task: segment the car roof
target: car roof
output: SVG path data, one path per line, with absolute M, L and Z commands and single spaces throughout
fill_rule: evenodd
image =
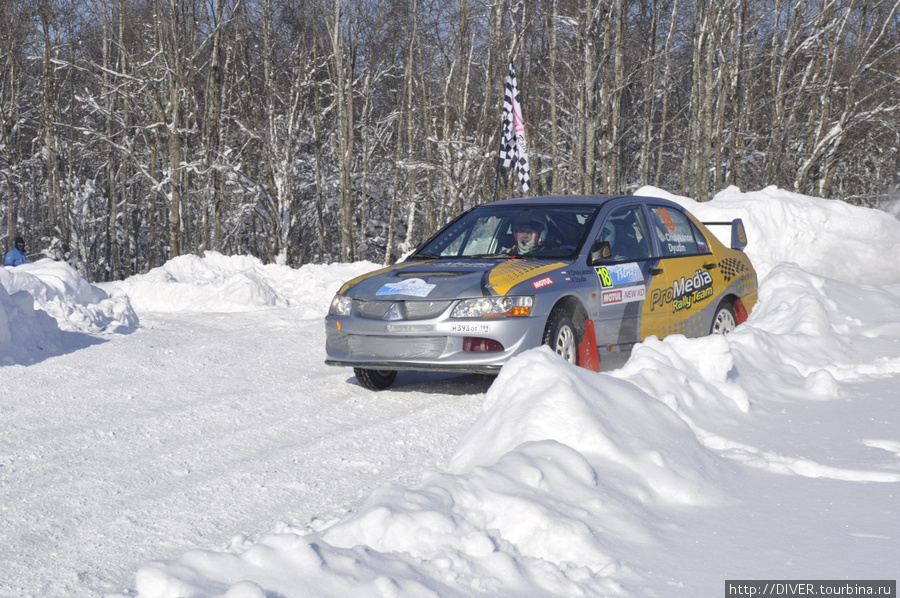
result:
M 600 206 L 609 203 L 618 203 L 634 201 L 644 202 L 651 201 L 655 203 L 675 207 L 681 207 L 675 203 L 661 198 L 645 196 L 625 195 L 610 195 L 598 194 L 596 195 L 557 195 L 515 198 L 480 204 L 484 206 L 515 205 L 525 206 L 530 205 L 546 205 L 550 204 L 569 205 Z

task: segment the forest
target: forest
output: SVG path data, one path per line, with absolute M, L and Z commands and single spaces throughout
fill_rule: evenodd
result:
M 900 0 L 0 0 L 0 248 L 9 249 L 15 236 L 26 237 L 30 256 L 67 260 L 89 281 L 117 280 L 152 269 L 177 256 L 210 250 L 293 266 L 362 260 L 389 263 L 415 247 L 458 213 L 480 203 L 522 195 L 626 193 L 648 184 L 703 201 L 731 184 L 747 191 L 769 186 L 874 207 L 894 195 L 900 180 Z M 504 94 L 510 64 L 516 71 L 529 151 L 531 188 L 524 192 L 514 172 L 498 166 Z

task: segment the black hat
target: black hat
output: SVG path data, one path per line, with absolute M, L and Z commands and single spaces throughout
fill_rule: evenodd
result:
M 25 243 L 24 239 L 20 236 L 17 236 L 14 241 L 14 244 L 17 246 L 21 244 L 22 245 L 26 244 Z

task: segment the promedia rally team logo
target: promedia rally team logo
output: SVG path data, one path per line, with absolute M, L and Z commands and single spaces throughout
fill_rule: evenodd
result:
M 694 303 L 710 298 L 713 294 L 713 283 L 712 278 L 709 272 L 698 269 L 692 278 L 681 277 L 680 281 L 675 281 L 673 287 L 673 312 L 689 309 Z
M 651 294 L 651 312 L 670 303 L 672 303 L 672 313 L 690 308 L 695 303 L 713 297 L 713 283 L 711 275 L 706 271 L 698 269 L 693 277 L 689 278 L 683 277 L 675 281 L 672 288 L 654 290 Z

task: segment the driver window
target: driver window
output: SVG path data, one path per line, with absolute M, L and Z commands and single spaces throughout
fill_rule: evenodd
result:
M 650 239 L 648 226 L 641 206 L 627 206 L 615 210 L 609 217 L 601 228 L 599 241 L 609 241 L 612 254 L 611 261 L 632 261 L 653 258 L 653 245 Z

